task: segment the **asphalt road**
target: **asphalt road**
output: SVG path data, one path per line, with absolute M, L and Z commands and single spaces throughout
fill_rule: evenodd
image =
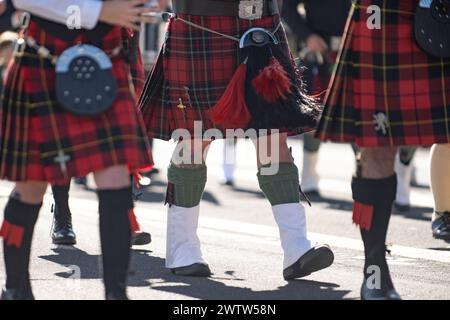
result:
M 288 282 L 282 279 L 282 255 L 275 223 L 269 206 L 257 186 L 254 148 L 251 143 L 243 141 L 238 144 L 237 155 L 236 187 L 232 188 L 221 185 L 222 142 L 213 143 L 208 161 L 209 178 L 202 205 L 199 234 L 203 244 L 204 253 L 215 275 L 208 279 L 196 279 L 174 276 L 164 268 L 166 210 L 163 205 L 165 189 L 165 170 L 173 147 L 171 143 L 156 142 L 154 150 L 155 159 L 161 173 L 153 177 L 153 184 L 146 188 L 137 207 L 137 214 L 144 229 L 152 233 L 153 241 L 150 245 L 133 249 L 129 281 L 129 296 L 134 299 L 358 299 L 362 276 L 363 253 L 358 230 L 351 222 L 350 179 L 354 167 L 353 154 L 349 146 L 328 144 L 321 149 L 319 168 L 321 179 L 320 188 L 324 198 L 307 209 L 310 235 L 313 240 L 331 244 L 337 259 L 332 267 L 301 280 Z M 37 299 L 103 299 L 98 229 L 97 204 L 94 191 L 74 186 L 71 193 L 71 203 L 78 240 L 76 247 L 56 247 L 51 244 L 50 237 L 52 222 L 50 211 L 51 194 L 47 195 L 36 230 L 31 269 L 32 285 Z M 412 189 L 412 211 L 393 215 L 388 238 L 392 251 L 389 262 L 396 287 L 405 299 L 450 299 L 450 244 L 433 239 L 429 230 L 433 202 L 428 186 L 428 151 L 420 150 L 415 160 L 419 185 Z M 12 184 L 3 181 L 0 185 L 0 208 L 5 203 Z M 301 141 L 291 140 L 296 160 L 301 161 Z M 4 281 L 4 266 L 0 263 L 0 282 Z

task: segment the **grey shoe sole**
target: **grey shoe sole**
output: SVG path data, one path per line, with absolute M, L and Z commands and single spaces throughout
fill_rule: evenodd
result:
M 56 245 L 76 245 L 77 242 L 75 237 L 65 237 L 63 238 L 52 238 L 52 243 Z

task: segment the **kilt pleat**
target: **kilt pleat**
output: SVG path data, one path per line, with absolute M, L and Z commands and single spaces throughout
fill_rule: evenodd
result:
M 49 61 L 38 56 L 31 49 L 27 49 L 22 56 L 16 56 L 15 60 L 8 68 L 0 112 L 0 178 L 15 181 L 47 181 L 54 184 L 63 184 L 68 182 L 71 177 L 81 176 L 117 165 L 127 165 L 133 170 L 153 164 L 151 153 L 142 119 L 137 109 L 135 93 L 129 64 L 120 56 L 113 59 L 113 72 L 118 84 L 118 92 L 116 100 L 112 107 L 102 114 L 91 117 L 79 116 L 67 112 L 58 105 L 55 92 L 56 74 L 53 66 Z M 72 45 L 50 35 L 33 23 L 27 32 L 40 44 L 50 49 L 52 53 L 58 55 Z M 115 28 L 103 38 L 103 48 L 106 52 L 120 45 L 121 33 L 120 28 Z M 74 40 L 86 42 L 83 38 Z
M 226 128 L 217 127 L 210 118 L 208 110 L 214 106 L 224 93 L 240 62 L 238 42 L 186 24 L 182 20 L 171 19 L 167 27 L 166 39 L 153 70 L 146 82 L 139 104 L 149 136 L 155 138 L 170 140 L 175 129 L 186 129 L 192 136 L 194 132 L 194 122 L 202 122 L 202 133 L 209 129 L 217 129 L 224 132 Z M 215 16 L 199 16 L 179 14 L 183 19 L 218 32 L 238 38 L 246 31 L 253 27 L 260 27 L 274 32 L 280 22 L 279 16 L 267 17 L 252 21 L 233 17 Z M 280 27 L 275 34 L 287 56 L 291 56 L 284 29 Z M 303 132 L 305 128 L 278 128 L 293 134 Z M 292 64 L 295 69 L 295 64 L 292 59 Z
M 415 145 L 431 145 L 435 143 L 450 143 L 450 60 L 431 57 L 418 47 L 414 38 L 414 14 L 419 1 L 415 0 L 396 1 L 380 0 L 358 0 L 353 5 L 346 28 L 343 45 L 338 58 L 336 71 L 331 80 L 325 102 L 325 109 L 316 134 L 320 139 L 338 142 L 354 142 L 363 147 Z M 367 12 L 370 5 L 376 5 L 380 10 L 381 27 L 372 29 L 368 27 L 369 18 L 374 16 L 374 12 Z

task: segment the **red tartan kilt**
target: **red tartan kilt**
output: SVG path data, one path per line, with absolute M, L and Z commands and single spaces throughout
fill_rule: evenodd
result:
M 139 33 L 133 32 L 126 29 L 122 29 L 123 36 L 128 40 L 130 49 L 130 71 L 135 92 L 137 98 L 141 95 L 143 88 L 145 80 L 145 72 L 144 65 L 139 43 Z
M 128 165 L 132 170 L 153 164 L 152 158 L 142 119 L 137 110 L 136 101 L 130 74 L 130 67 L 121 56 L 113 59 L 113 73 L 117 80 L 118 88 L 117 100 L 107 112 L 93 117 L 77 116 L 62 109 L 55 100 L 55 75 L 54 66 L 47 60 L 39 58 L 31 49 L 27 49 L 23 57 L 16 57 L 15 61 L 9 66 L 0 113 L 1 136 L 0 161 L 0 178 L 15 181 L 46 181 L 57 184 L 67 183 L 71 177 L 81 176 L 117 165 Z M 39 44 L 49 48 L 53 55 L 58 55 L 72 45 L 47 33 L 32 22 L 28 32 Z M 120 28 L 114 28 L 104 37 L 102 49 L 108 52 L 121 44 L 122 34 Z M 61 154 L 67 156 L 66 170 L 55 160 Z M 85 42 L 83 38 L 74 40 Z
M 239 64 L 239 47 L 238 42 L 188 25 L 182 21 L 173 19 L 168 23 L 166 40 L 151 74 L 147 80 L 139 104 L 149 136 L 156 138 L 167 140 L 171 139 L 172 132 L 177 129 L 187 129 L 193 136 L 195 120 L 202 122 L 203 132 L 209 129 L 216 128 L 207 111 L 214 106 L 224 93 Z M 229 35 L 239 38 L 244 32 L 253 27 L 260 27 L 274 32 L 280 21 L 278 16 L 267 17 L 252 21 L 233 17 L 217 16 L 198 16 L 179 14 L 181 18 L 223 34 Z M 290 56 L 284 29 L 280 27 L 276 33 L 283 49 Z M 293 134 L 304 130 L 304 128 L 288 130 Z M 187 108 L 179 109 L 180 102 Z M 224 128 L 217 128 L 223 131 Z
M 415 145 L 431 145 L 435 143 L 450 143 L 450 59 L 444 60 L 430 57 L 417 46 L 414 37 L 414 14 L 419 1 L 415 0 L 394 1 L 386 0 L 358 0 L 354 6 L 344 36 L 344 45 L 339 57 L 336 72 L 331 81 L 325 103 L 325 109 L 316 134 L 320 139 L 341 142 L 354 142 L 363 147 Z M 366 13 L 369 5 L 375 5 L 381 8 L 381 28 L 369 29 L 367 25 L 368 18 L 374 14 Z

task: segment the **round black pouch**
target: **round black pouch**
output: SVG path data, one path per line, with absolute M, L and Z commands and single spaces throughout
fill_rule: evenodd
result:
M 56 98 L 60 105 L 66 110 L 76 115 L 89 116 L 97 115 L 106 111 L 113 105 L 117 95 L 117 82 L 112 71 L 112 63 L 109 57 L 100 49 L 91 45 L 82 44 L 70 48 L 64 51 L 57 61 L 56 66 Z
M 414 26 L 415 38 L 420 48 L 433 57 L 444 58 L 450 58 L 450 0 L 421 0 L 416 11 Z

